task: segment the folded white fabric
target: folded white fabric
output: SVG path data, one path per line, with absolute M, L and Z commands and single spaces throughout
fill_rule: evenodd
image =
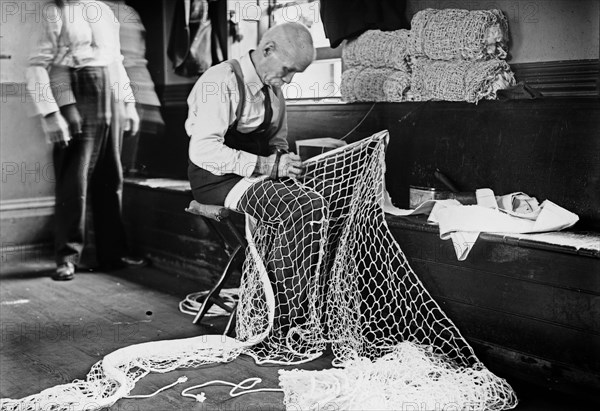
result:
M 476 205 L 465 206 L 454 200 L 447 200 L 437 201 L 432 209 L 428 221 L 435 222 L 439 225 L 441 239 L 452 239 L 457 256 L 460 261 L 466 259 L 480 232 L 505 233 L 536 233 L 557 231 L 573 226 L 580 218 L 575 214 L 561 207 L 547 199 L 537 208 L 537 200 L 522 193 L 513 193 L 508 195 L 496 198 L 498 207 L 492 208 Z
M 481 232 L 526 234 L 558 231 L 572 226 L 580 219 L 577 215 L 548 200 L 539 205 L 537 199 L 520 192 L 513 193 L 498 197 L 489 189 L 477 190 L 478 205 L 463 205 L 455 199 L 426 201 L 414 210 L 402 210 L 392 207 L 388 194 L 385 198 L 384 211 L 390 214 L 401 216 L 424 214 L 429 214 L 428 222 L 439 224 L 440 236 L 442 240 L 452 239 L 458 261 L 462 261 L 466 259 Z

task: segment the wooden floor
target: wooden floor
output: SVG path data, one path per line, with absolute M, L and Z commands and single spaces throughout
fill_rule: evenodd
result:
M 149 267 L 136 270 L 124 270 L 111 274 L 92 272 L 77 274 L 74 282 L 53 282 L 47 275 L 52 263 L 38 259 L 2 265 L 0 279 L 0 398 L 19 398 L 39 392 L 46 388 L 84 378 L 92 365 L 114 350 L 133 344 L 158 340 L 183 338 L 218 332 L 225 322 L 217 319 L 211 327 L 196 326 L 191 323 L 192 318 L 179 312 L 178 303 L 187 293 L 198 291 L 190 282 Z M 259 367 L 248 357 L 242 356 L 229 364 L 177 371 L 165 374 L 151 374 L 139 381 L 132 394 L 147 394 L 175 381 L 182 376 L 188 376 L 187 382 L 165 391 L 150 399 L 120 400 L 110 410 L 284 410 L 282 393 L 259 393 L 229 398 L 229 388 L 215 386 L 202 389 L 208 399 L 202 404 L 179 395 L 183 388 L 217 379 L 238 382 L 250 377 L 258 377 L 263 380 L 259 387 L 278 388 L 278 367 Z M 520 400 L 519 410 L 586 410 L 590 407 L 574 399 L 526 387 L 515 387 Z M 291 368 L 319 369 L 330 367 L 330 357 L 326 356 L 307 364 Z

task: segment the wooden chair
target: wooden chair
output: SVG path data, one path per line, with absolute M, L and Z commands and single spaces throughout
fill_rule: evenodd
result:
M 235 266 L 235 261 L 239 254 L 244 252 L 247 245 L 246 240 L 236 227 L 231 219 L 232 214 L 237 212 L 222 206 L 206 205 L 193 200 L 186 209 L 186 211 L 202 218 L 212 232 L 216 234 L 222 242 L 229 257 L 228 261 L 221 276 L 217 282 L 208 293 L 204 299 L 200 308 L 193 321 L 194 324 L 199 323 L 213 305 L 217 305 L 229 313 L 229 318 L 223 334 L 228 335 L 232 326 L 235 321 L 237 302 L 229 306 L 220 295 L 223 286 L 231 275 Z M 227 230 L 230 235 L 227 235 Z

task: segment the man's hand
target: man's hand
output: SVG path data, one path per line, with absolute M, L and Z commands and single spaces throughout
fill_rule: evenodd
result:
M 281 154 L 278 165 L 277 173 L 277 177 L 281 178 L 283 177 L 298 178 L 303 174 L 304 170 L 301 159 L 297 154 L 291 153 L 287 154 Z M 271 176 L 275 175 L 273 172 L 277 158 L 277 154 L 276 153 L 266 157 L 259 156 L 255 170 L 258 174 Z
M 125 132 L 129 131 L 131 136 L 133 136 L 137 134 L 139 130 L 140 124 L 140 119 L 136 109 L 134 103 L 125 103 L 124 112 L 123 117 L 122 128 Z
M 50 144 L 56 143 L 63 147 L 66 147 L 71 139 L 67 122 L 59 112 L 54 112 L 47 115 L 42 118 L 42 127 L 46 137 L 46 141 Z
M 294 153 L 287 154 L 283 154 L 280 159 L 278 171 L 278 177 L 284 177 L 299 178 L 304 172 L 304 168 L 300 156 Z

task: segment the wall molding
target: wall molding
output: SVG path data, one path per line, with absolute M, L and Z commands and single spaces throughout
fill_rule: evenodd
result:
M 539 91 L 546 97 L 596 97 L 600 96 L 599 84 L 600 80 L 600 60 L 596 59 L 590 60 L 576 60 L 521 63 L 510 64 L 511 67 L 515 74 L 517 81 L 524 81 L 533 88 Z
M 51 195 L 46 197 L 26 198 L 6 200 L 0 201 L 0 218 L 4 219 L 7 212 L 24 211 L 29 211 L 33 215 L 46 215 L 53 214 L 53 211 L 55 203 L 55 198 Z

